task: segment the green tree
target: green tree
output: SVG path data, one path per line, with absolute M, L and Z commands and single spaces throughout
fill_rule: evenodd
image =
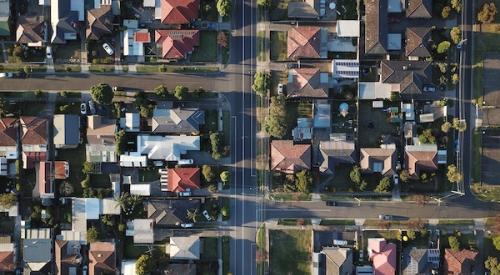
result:
M 492 238 L 494 246 L 495 246 L 496 250 L 500 251 L 500 235 L 497 235 Z
M 382 178 L 377 186 L 374 191 L 375 192 L 380 193 L 389 192 L 391 188 L 391 182 L 390 178 L 386 177 L 385 177 L 383 178 Z
M 431 144 L 435 144 L 436 142 L 436 140 L 432 133 L 432 129 L 426 129 L 422 132 L 423 133 L 419 135 L 419 139 L 420 143 Z
M 230 210 L 228 206 L 227 205 L 223 205 L 220 211 L 220 212 L 222 216 L 227 218 L 229 215 Z
M 221 158 L 222 156 L 221 151 L 220 153 L 221 143 L 221 135 L 217 132 L 213 133 L 210 134 L 211 153 L 213 158 L 217 160 Z
M 406 233 L 407 237 L 411 240 L 417 239 L 416 238 L 416 232 L 413 230 L 408 230 Z
M 457 83 L 458 85 L 459 79 L 459 75 L 457 73 L 453 73 L 455 74 L 452 74 L 451 79 L 452 80 L 452 84 L 456 85 Z
M 303 170 L 295 174 L 296 175 L 295 184 L 298 191 L 303 193 L 308 194 L 312 185 L 312 177 L 308 170 Z
M 105 225 L 110 226 L 108 227 L 113 227 L 114 225 L 114 221 L 112 216 L 110 215 L 102 215 L 101 222 Z
M 212 166 L 207 165 L 203 165 L 202 168 L 202 174 L 206 182 L 209 183 L 213 181 L 215 177 L 215 174 L 213 170 Z
M 85 177 L 81 182 L 81 187 L 85 189 L 89 188 L 90 186 L 90 177 L 87 173 L 87 175 L 85 175 Z
M 462 39 L 461 34 L 461 29 L 458 27 L 453 27 L 450 31 L 450 36 L 454 44 L 458 44 Z
M 485 268 L 489 270 L 491 275 L 500 275 L 500 263 L 499 263 L 497 258 L 496 257 L 488 256 L 488 257 L 484 264 L 485 264 Z
M 13 206 L 16 202 L 16 198 L 15 194 L 11 193 L 3 193 L 5 194 L 0 194 L 0 206 L 3 208 L 9 208 Z
M 466 122 L 465 120 L 461 120 L 457 118 L 454 118 L 452 122 L 452 127 L 456 129 L 456 130 L 460 132 L 464 132 L 466 130 L 467 126 Z
M 87 231 L 87 240 L 90 244 L 91 243 L 95 242 L 99 240 L 99 233 L 96 228 L 92 226 L 93 227 L 88 228 Z
M 191 220 L 194 223 L 196 223 L 198 218 L 198 209 L 188 209 L 186 213 L 187 219 Z
M 358 166 L 354 166 L 352 170 L 350 172 L 349 176 L 351 181 L 357 185 L 361 183 L 361 174 L 360 167 Z
M 442 54 L 446 53 L 449 49 L 451 45 L 452 44 L 448 41 L 442 41 L 442 42 L 438 44 L 437 48 L 437 52 L 438 54 Z
M 152 262 L 151 257 L 147 254 L 142 254 L 137 260 L 135 264 L 135 270 L 137 275 L 142 275 L 149 274 L 152 270 Z
M 410 177 L 408 170 L 402 170 L 399 175 L 399 176 L 401 180 L 401 181 L 405 183 L 409 181 Z
M 217 186 L 214 184 L 210 184 L 208 187 L 208 191 L 211 193 L 215 193 L 217 190 Z
M 123 129 L 115 133 L 115 142 L 116 152 L 118 155 L 122 155 L 124 153 L 126 146 L 125 132 Z
M 86 161 L 83 163 L 82 172 L 84 174 L 88 174 L 92 172 L 93 171 L 93 167 L 92 163 Z
M 462 12 L 461 11 L 462 5 L 461 0 L 451 0 L 451 7 L 458 13 Z
M 451 7 L 450 6 L 446 6 L 442 8 L 441 15 L 444 20 L 445 19 L 449 17 L 451 11 Z
M 460 250 L 460 243 L 457 237 L 455 236 L 449 236 L 448 238 L 448 242 L 451 250 L 456 252 Z
M 165 85 L 161 85 L 157 86 L 154 90 L 155 95 L 157 95 L 159 97 L 166 98 L 168 95 L 168 90 Z
M 458 169 L 455 165 L 452 164 L 448 166 L 447 170 L 447 174 L 446 174 L 449 181 L 453 183 L 457 183 L 461 181 L 462 177 L 462 175 Z
M 227 171 L 223 171 L 220 175 L 220 179 L 223 180 L 221 181 L 225 183 L 229 182 L 230 178 L 230 172 L 226 170 Z
M 270 86 L 270 76 L 268 73 L 262 72 L 257 72 L 254 76 L 254 81 L 252 87 L 252 88 L 259 96 L 264 97 L 267 95 L 267 91 L 269 90 Z
M 447 133 L 448 133 L 452 126 L 450 122 L 446 121 L 448 122 L 444 122 L 441 126 L 441 128 L 442 132 Z
M 34 95 L 37 97 L 42 97 L 43 95 L 43 91 L 40 89 L 38 89 L 34 91 Z
M 94 85 L 91 89 L 91 95 L 93 100 L 98 103 L 102 104 L 107 105 L 111 104 L 114 95 L 111 87 L 107 84 L 105 84 L 101 83 L 101 84 Z
M 229 0 L 217 0 L 217 9 L 220 16 L 224 17 L 229 16 L 231 9 L 231 1 Z
M 365 191 L 368 186 L 368 185 L 367 181 L 363 180 L 362 180 L 360 184 L 358 189 L 362 192 Z
M 495 3 L 493 2 L 489 2 L 491 3 L 484 3 L 477 15 L 477 20 L 482 23 L 490 23 L 494 21 L 497 13 L 497 9 Z
M 62 91 L 59 93 L 61 97 L 66 97 L 70 94 L 66 91 Z
M 269 8 L 271 3 L 271 1 L 269 0 L 257 0 L 257 5 L 262 8 Z
M 181 100 L 185 99 L 186 96 L 188 91 L 188 88 L 181 85 L 177 85 L 174 90 L 174 97 L 179 100 Z
M 284 96 L 278 96 L 276 97 L 272 97 L 269 109 L 269 115 L 265 118 L 264 127 L 265 131 L 270 135 L 277 138 L 282 138 L 286 133 L 287 128 L 286 113 L 285 105 L 286 103 Z

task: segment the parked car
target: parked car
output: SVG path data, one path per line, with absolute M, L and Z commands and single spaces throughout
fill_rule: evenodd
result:
M 380 214 L 378 216 L 379 220 L 391 220 L 394 218 L 390 215 Z
M 182 159 L 178 161 L 178 164 L 181 165 L 188 165 L 193 164 L 193 159 Z
M 333 200 L 327 200 L 326 203 L 327 206 L 337 206 L 337 202 Z
M 0 78 L 13 78 L 14 76 L 14 74 L 9 72 L 5 73 L 0 73 Z
M 283 85 L 285 84 L 279 83 L 277 88 L 277 92 L 280 96 L 281 95 L 285 92 L 285 87 L 287 87 Z
M 435 92 L 436 90 L 436 88 L 435 87 L 430 85 L 427 85 L 423 87 L 423 91 L 426 92 Z
M 186 190 L 182 192 L 178 192 L 178 196 L 181 197 L 188 197 L 192 195 L 192 193 L 190 189 L 188 187 Z
M 211 215 L 209 215 L 207 210 L 204 210 L 202 213 L 205 218 L 208 220 L 206 221 L 211 221 L 212 219 L 213 218 L 209 216 Z
M 47 46 L 46 49 L 46 58 L 48 59 L 52 59 L 52 50 L 51 46 Z
M 191 228 L 195 225 L 192 223 L 183 224 L 185 223 L 181 224 L 181 227 L 184 228 Z
M 125 88 L 123 87 L 118 86 L 114 86 L 113 89 L 114 92 L 121 92 L 125 91 Z
M 81 103 L 80 108 L 81 113 L 82 115 L 86 115 L 87 113 L 87 104 L 85 103 Z
M 112 47 L 107 43 L 103 43 L 102 48 L 103 46 L 103 48 L 106 52 L 109 55 L 113 55 L 114 53 L 114 51 Z
M 394 185 L 398 185 L 399 183 L 399 176 L 396 172 L 393 176 L 393 181 Z

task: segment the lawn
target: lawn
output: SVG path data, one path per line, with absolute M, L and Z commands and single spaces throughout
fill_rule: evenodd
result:
M 290 218 L 287 218 L 283 219 L 279 219 L 278 221 L 278 225 L 290 226 L 305 225 L 309 225 L 311 224 L 311 220 L 309 219 L 300 219 Z
M 326 175 L 322 176 L 322 181 L 326 181 L 325 185 L 326 191 L 331 192 L 338 192 L 349 191 L 353 186 L 351 183 L 349 175 L 351 170 L 352 170 L 353 166 L 348 164 L 339 164 L 335 166 L 334 175 Z
M 479 131 L 475 131 L 474 130 L 472 139 L 473 145 L 473 158 L 472 173 L 472 177 L 474 182 L 480 182 L 481 180 L 481 162 L 482 140 L 482 133 Z
M 139 170 L 139 181 L 142 182 L 149 182 L 159 180 L 160 176 L 157 168 L 145 168 Z
M 291 135 L 292 129 L 296 127 L 297 123 L 297 118 L 312 118 L 313 115 L 312 112 L 313 107 L 311 103 L 305 100 L 303 101 L 289 101 L 286 103 L 286 107 L 287 125 L 288 126 L 287 135 Z
M 225 140 L 224 144 L 228 145 L 230 144 L 231 126 L 231 115 L 229 111 L 223 111 L 223 122 L 224 140 Z
M 475 236 L 472 234 L 460 234 L 460 236 L 457 236 L 460 243 L 460 248 L 463 249 L 476 249 L 476 243 Z M 441 234 L 440 237 L 440 249 L 449 248 L 448 237 L 451 235 Z
M 483 88 L 483 55 L 488 52 L 498 52 L 498 46 L 496 46 L 500 44 L 500 24 L 482 24 L 479 31 L 477 30 L 473 31 L 474 39 L 474 49 L 475 49 L 473 62 L 474 62 L 473 68 L 474 78 L 473 84 L 474 84 L 473 98 L 478 100 L 479 103 L 482 104 Z
M 206 124 L 202 125 L 201 132 L 204 133 L 208 134 L 212 132 L 217 132 L 218 130 L 218 112 L 215 110 L 206 110 L 205 113 L 205 123 Z
M 45 107 L 46 107 L 47 103 L 43 102 L 27 101 L 18 102 L 15 103 L 15 108 L 21 115 L 30 116 L 37 116 L 40 112 L 44 111 Z M 11 109 L 11 106 L 9 106 L 8 109 Z
M 114 65 L 101 65 L 93 64 L 89 66 L 89 70 L 90 72 L 99 73 L 107 73 L 114 72 Z
M 273 193 L 270 195 L 272 200 L 279 201 L 310 201 L 311 199 L 311 194 L 297 193 Z
M 311 268 L 311 230 L 302 231 L 304 230 L 269 230 L 270 246 L 270 250 L 269 254 L 270 260 L 270 274 L 282 275 L 293 274 L 310 274 Z
M 333 225 L 351 226 L 355 225 L 355 221 L 353 220 L 346 220 L 328 219 L 323 219 L 322 221 L 321 219 L 320 225 L 326 226 Z
M 438 224 L 441 225 L 474 225 L 474 221 L 472 220 L 454 219 L 440 219 Z
M 201 238 L 202 247 L 201 256 L 201 260 L 206 260 L 210 261 L 218 259 L 217 258 L 218 243 L 216 237 L 203 237 L 205 238 Z
M 66 160 L 69 162 L 70 172 L 69 170 L 70 176 L 68 179 L 69 182 L 73 188 L 73 196 L 77 196 L 77 197 L 81 196 L 83 191 L 80 183 L 83 180 L 81 172 L 84 163 L 86 158 L 85 151 L 85 145 L 80 145 L 77 149 L 61 149 L 57 150 L 57 155 L 56 160 Z
M 79 115 L 80 113 L 80 104 L 76 102 L 69 103 L 61 102 L 57 102 L 55 110 L 56 115 L 57 114 L 72 114 Z
M 200 4 L 200 16 L 202 20 L 211 21 L 217 21 L 219 15 L 214 1 L 206 0 L 202 0 Z
M 271 21 L 275 21 L 284 20 L 288 19 L 288 3 L 293 1 L 289 0 L 271 0 L 271 5 L 269 11 L 269 16 Z
M 80 41 L 70 41 L 64 45 L 58 45 L 53 49 L 54 55 L 54 61 L 57 63 L 79 63 L 81 58 L 81 45 Z
M 256 53 L 258 61 L 265 61 L 266 59 L 265 36 L 265 31 L 259 31 L 258 30 L 257 35 Z
M 199 47 L 194 50 L 191 56 L 191 62 L 213 62 L 217 61 L 217 32 L 213 31 L 201 31 L 200 34 L 200 43 Z
M 90 186 L 94 188 L 110 188 L 111 186 L 111 184 L 110 179 L 108 174 L 90 174 Z
M 225 275 L 228 274 L 230 266 L 230 237 L 228 236 L 223 236 L 222 239 L 222 265 L 223 273 L 221 274 Z
M 500 186 L 483 184 L 476 183 L 471 186 L 471 188 L 476 197 L 477 198 L 484 201 L 490 201 L 499 202 L 500 200 Z
M 271 31 L 270 34 L 270 46 L 271 44 L 270 52 L 270 56 L 271 60 L 276 61 L 283 61 L 287 60 L 287 34 L 286 32 L 276 31 Z
M 357 7 L 356 2 L 358 1 L 346 0 L 338 0 L 337 3 L 337 8 L 340 12 L 339 18 L 337 19 L 350 20 L 354 20 L 358 19 L 357 14 Z
M 136 259 L 140 257 L 140 256 L 148 251 L 148 247 L 146 246 L 142 246 L 134 245 L 133 238 L 128 236 L 125 240 L 125 245 L 124 258 L 127 259 Z
M 396 129 L 396 124 L 391 123 L 389 122 L 387 113 L 384 112 L 378 109 L 373 109 L 371 106 L 371 101 L 369 102 L 359 101 L 359 117 L 358 126 L 359 132 L 358 136 L 359 146 L 361 148 L 367 147 L 368 148 L 379 147 L 380 143 L 380 139 L 382 135 L 397 134 Z

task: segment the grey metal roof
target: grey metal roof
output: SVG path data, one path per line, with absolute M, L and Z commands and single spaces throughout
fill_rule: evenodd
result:
M 183 223 L 191 223 L 192 221 L 188 220 L 187 215 L 187 210 L 198 209 L 200 206 L 200 200 L 190 200 L 181 199 L 177 200 L 150 201 L 147 204 L 147 209 L 148 219 L 154 219 L 157 226 L 174 226 L 179 225 Z
M 159 133 L 198 133 L 200 125 L 204 124 L 205 120 L 204 112 L 196 108 L 187 108 L 183 109 L 179 108 L 173 109 L 160 107 L 156 107 L 153 113 L 152 124 L 152 132 Z
M 74 145 L 78 145 L 80 141 L 80 132 L 79 128 L 80 122 L 78 115 L 55 115 L 53 120 L 54 130 L 54 144 Z
M 50 262 L 52 255 L 51 251 L 52 245 L 51 239 L 24 239 L 23 242 L 23 258 L 24 262 L 29 263 L 39 263 Z

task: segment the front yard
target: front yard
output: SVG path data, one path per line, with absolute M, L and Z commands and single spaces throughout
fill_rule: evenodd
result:
M 270 34 L 270 57 L 272 61 L 286 61 L 287 59 L 287 33 L 282 31 L 271 31 Z
M 310 274 L 311 268 L 311 230 L 269 230 L 270 248 L 269 254 L 270 260 L 270 274 Z
M 200 31 L 200 43 L 199 47 L 194 50 L 191 56 L 191 62 L 217 62 L 217 32 L 213 31 Z

